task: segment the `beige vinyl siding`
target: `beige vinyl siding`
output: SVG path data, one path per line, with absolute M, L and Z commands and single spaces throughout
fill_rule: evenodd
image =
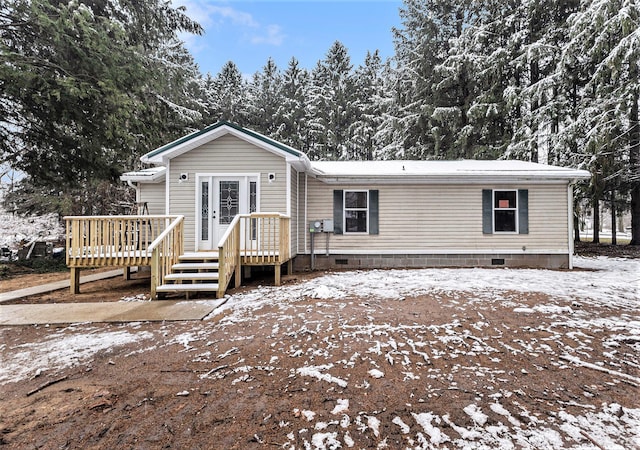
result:
M 291 240 L 290 244 L 291 254 L 294 257 L 297 253 L 297 233 L 295 232 L 298 228 L 298 173 L 292 166 L 291 171 L 290 183 L 291 189 L 291 197 L 290 195 L 291 207 L 290 213 L 291 221 L 291 228 L 290 232 Z
M 297 230 L 298 248 L 298 252 L 302 253 L 306 253 L 307 237 L 307 224 L 308 218 L 306 214 L 307 212 L 307 186 L 306 181 L 308 177 L 306 173 L 301 172 L 298 181 L 298 196 L 299 200 L 298 207 L 298 226 Z
M 565 184 L 551 185 L 467 185 L 416 185 L 412 186 L 328 185 L 310 177 L 308 184 L 308 214 L 310 219 L 333 217 L 333 189 L 379 189 L 379 235 L 367 235 L 347 234 L 330 236 L 330 251 L 338 253 L 342 251 L 385 252 L 460 252 L 497 251 L 506 250 L 523 252 L 523 247 L 529 252 L 568 252 L 567 188 Z M 529 209 L 529 234 L 498 234 L 486 235 L 482 233 L 482 189 L 528 189 Z
M 260 174 L 259 189 L 260 196 L 259 205 L 261 212 L 273 212 L 286 213 L 286 163 L 285 159 L 233 136 L 227 135 L 192 150 L 171 160 L 167 176 L 170 181 L 170 214 L 181 214 L 185 216 L 185 250 L 191 250 L 195 249 L 196 211 L 196 174 Z M 178 182 L 180 173 L 188 173 L 188 181 Z M 275 181 L 269 182 L 268 173 L 275 173 Z
M 160 215 L 165 214 L 166 205 L 165 196 L 166 193 L 165 182 L 159 183 L 139 183 L 138 187 L 139 191 L 139 202 L 142 203 L 146 201 L 149 214 L 154 215 Z

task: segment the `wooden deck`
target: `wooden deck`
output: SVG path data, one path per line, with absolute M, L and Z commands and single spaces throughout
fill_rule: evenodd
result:
M 290 242 L 290 218 L 277 213 L 256 213 L 236 216 L 218 245 L 218 250 L 185 254 L 183 236 L 184 216 L 77 216 L 65 217 L 67 228 L 67 245 L 66 262 L 71 271 L 71 292 L 79 293 L 79 273 L 83 268 L 110 267 L 123 267 L 127 275 L 131 266 L 151 266 L 151 298 L 157 298 L 158 292 L 216 291 L 218 297 L 223 296 L 235 274 L 236 287 L 240 286 L 242 265 L 253 266 L 275 266 L 275 284 L 280 285 L 281 265 L 291 261 Z M 184 266 L 190 262 L 201 266 L 192 267 Z

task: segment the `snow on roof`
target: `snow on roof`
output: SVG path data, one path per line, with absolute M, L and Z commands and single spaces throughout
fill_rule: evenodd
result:
M 127 181 L 140 182 L 138 181 L 149 182 L 160 181 L 164 179 L 166 167 L 150 167 L 152 168 L 147 168 L 136 171 L 127 172 L 122 174 L 120 178 L 123 181 Z
M 414 161 L 393 160 L 391 161 L 317 161 L 311 163 L 313 172 L 318 178 L 410 178 L 415 177 L 426 178 L 491 177 L 495 176 L 502 177 L 564 179 L 568 180 L 589 178 L 591 174 L 587 171 L 515 160 L 498 160 Z

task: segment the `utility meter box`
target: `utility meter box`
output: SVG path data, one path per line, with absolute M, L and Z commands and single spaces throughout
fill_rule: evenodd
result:
M 332 219 L 319 219 L 309 222 L 309 233 L 330 233 L 334 231 L 334 225 Z
M 323 224 L 322 220 L 314 220 L 316 221 L 311 221 L 309 224 L 309 232 L 312 233 L 321 233 L 322 231 L 322 224 Z
M 323 232 L 333 233 L 334 231 L 334 224 L 332 219 L 323 219 L 322 222 L 322 228 Z

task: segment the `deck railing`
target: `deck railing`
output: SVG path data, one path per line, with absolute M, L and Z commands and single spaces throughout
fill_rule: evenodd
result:
M 184 216 L 177 216 L 171 223 L 147 248 L 147 252 L 151 252 L 151 298 L 157 298 L 156 288 L 164 283 L 164 279 L 167 274 L 171 273 L 172 266 L 177 263 L 184 250 L 183 246 Z
M 276 213 L 253 213 L 249 215 L 240 215 L 241 221 L 240 227 L 242 235 L 242 246 L 241 251 L 243 258 L 243 263 L 250 265 L 269 265 L 282 264 L 290 259 L 290 217 Z
M 127 277 L 131 266 L 155 266 L 156 279 L 162 280 L 168 269 L 183 251 L 183 233 L 182 228 L 183 216 L 142 215 L 140 216 L 68 216 L 64 218 L 66 222 L 66 263 L 71 271 L 71 293 L 79 293 L 79 274 L 81 269 L 97 267 L 124 267 Z M 153 290 L 157 284 L 152 286 Z
M 65 217 L 67 229 L 66 248 L 66 261 L 71 270 L 72 292 L 79 293 L 79 273 L 82 268 L 97 267 L 118 267 L 151 266 L 151 297 L 156 298 L 156 288 L 164 283 L 165 276 L 170 273 L 173 264 L 177 263 L 184 250 L 184 216 L 143 215 L 139 216 L 73 216 Z M 237 288 L 240 284 L 241 265 L 275 265 L 276 285 L 280 283 L 281 265 L 291 259 L 290 238 L 290 217 L 277 213 L 253 213 L 235 216 L 218 245 L 219 268 L 218 297 L 223 296 L 234 273 Z
M 241 256 L 240 227 L 241 217 L 236 215 L 218 244 L 218 260 L 219 264 L 217 297 L 222 298 L 228 286 L 231 277 L 235 274 L 235 288 L 239 287 L 241 278 Z
M 142 265 L 149 265 L 151 254 L 148 250 L 150 245 L 178 216 L 160 216 L 144 215 L 142 216 L 68 216 L 64 218 L 66 222 L 66 262 L 69 267 L 135 266 Z
M 280 275 L 281 265 L 290 260 L 290 217 L 277 213 L 254 213 L 235 216 L 227 231 L 218 244 L 219 270 L 219 280 L 218 297 L 223 297 L 231 278 L 235 272 L 236 288 L 240 286 L 240 275 L 241 265 L 275 265 L 276 277 L 276 284 L 280 285 Z

